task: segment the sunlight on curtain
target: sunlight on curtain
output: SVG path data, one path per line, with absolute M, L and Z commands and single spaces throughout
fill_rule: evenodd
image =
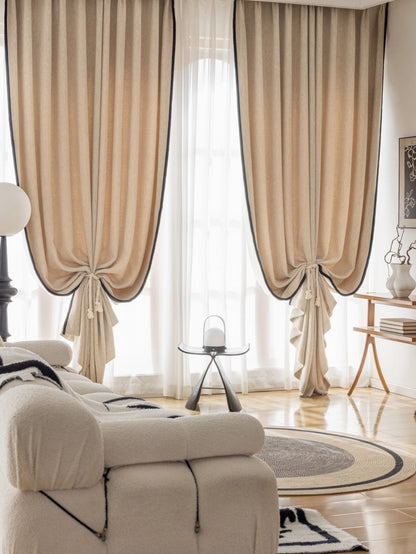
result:
M 234 387 L 243 391 L 298 388 L 293 375 L 294 349 L 289 343 L 289 304 L 271 297 L 263 283 L 252 250 L 251 237 L 246 226 L 246 209 L 241 171 L 231 24 L 232 0 L 176 0 L 177 36 L 175 75 L 169 167 L 161 225 L 152 268 L 146 286 L 136 300 L 114 306 L 119 322 L 114 328 L 116 359 L 106 367 L 105 383 L 126 394 L 186 396 L 206 364 L 205 357 L 186 356 L 178 352 L 177 345 L 183 341 L 196 346 L 201 345 L 204 318 L 213 313 L 223 316 L 226 322 L 227 344 L 234 347 L 249 342 L 250 350 L 246 356 L 235 358 L 226 367 Z M 9 308 L 9 328 L 13 339 L 58 338 L 65 316 L 69 299 L 54 296 L 43 289 L 33 271 L 23 233 L 9 239 L 9 274 L 19 291 Z M 332 319 L 332 329 L 327 333 L 328 377 L 333 386 L 346 386 L 353 378 L 352 365 L 358 367 L 361 338 L 351 332 L 353 324 L 361 321 L 361 304 L 337 296 L 337 304 Z M 9 134 L 3 46 L 2 43 L 0 77 L 0 180 L 15 182 Z

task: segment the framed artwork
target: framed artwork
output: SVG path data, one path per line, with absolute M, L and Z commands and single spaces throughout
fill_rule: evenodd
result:
M 399 227 L 416 228 L 416 137 L 399 138 Z

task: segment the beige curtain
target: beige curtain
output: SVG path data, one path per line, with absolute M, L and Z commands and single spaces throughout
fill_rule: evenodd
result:
M 377 176 L 381 106 L 385 19 L 385 5 L 363 11 L 237 0 L 235 7 L 235 42 L 241 129 L 247 199 L 255 244 L 265 280 L 272 294 L 281 299 L 292 299 L 292 341 L 297 350 L 295 374 L 300 380 L 300 391 L 303 396 L 327 393 L 329 384 L 325 376 L 327 369 L 324 334 L 330 328 L 330 316 L 335 304 L 330 283 L 341 294 L 351 294 L 358 288 L 364 276 L 372 238 Z
M 65 337 L 74 339 L 82 372 L 96 381 L 102 381 L 105 363 L 114 357 L 113 325 L 117 322 L 108 297 L 125 302 L 137 295 L 143 286 L 151 263 L 162 201 L 169 126 L 174 34 L 174 15 L 171 0 L 7 0 L 7 43 L 12 126 L 19 183 L 29 196 L 32 204 L 32 216 L 27 229 L 28 240 L 36 270 L 45 287 L 55 294 L 66 295 L 75 292 L 64 330 Z

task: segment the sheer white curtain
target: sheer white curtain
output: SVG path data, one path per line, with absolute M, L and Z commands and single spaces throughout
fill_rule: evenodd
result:
M 289 304 L 272 298 L 263 283 L 252 248 L 252 240 L 246 224 L 247 211 L 245 202 L 238 129 L 232 31 L 233 0 L 175 0 L 177 35 L 171 136 L 168 175 L 160 230 L 152 268 L 145 288 L 136 300 L 114 306 L 119 322 L 114 328 L 116 358 L 106 369 L 105 382 L 121 393 L 148 396 L 166 395 L 180 398 L 186 396 L 207 362 L 206 357 L 183 355 L 176 348 L 181 341 L 197 346 L 201 345 L 204 319 L 211 314 L 218 314 L 226 320 L 227 345 L 235 347 L 250 342 L 250 352 L 244 356 L 227 359 L 226 369 L 235 388 L 242 391 L 298 388 L 293 376 L 294 350 L 289 343 Z M 32 269 L 23 232 L 9 240 L 9 272 L 19 292 L 9 307 L 9 326 L 12 340 L 28 338 L 58 338 L 69 299 L 52 296 L 41 287 Z M 361 338 L 351 332 L 353 322 L 359 322 L 361 305 L 337 296 L 337 304 L 332 320 L 332 328 L 327 335 L 329 370 L 327 375 L 332 386 L 347 386 L 353 376 L 352 364 L 357 368 Z M 2 64 L 0 108 L 1 127 L 0 148 L 0 179 L 15 182 L 9 135 L 4 65 Z M 216 374 L 212 371 L 212 385 L 217 385 Z M 4 64 L 4 52 L 0 51 L 1 63 Z

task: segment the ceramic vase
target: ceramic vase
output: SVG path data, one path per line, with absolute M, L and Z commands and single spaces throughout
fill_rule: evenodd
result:
M 391 293 L 393 297 L 401 298 L 408 297 L 412 293 L 416 286 L 416 282 L 410 274 L 411 264 L 407 264 L 391 263 L 390 265 L 392 272 L 386 283 L 386 287 Z

